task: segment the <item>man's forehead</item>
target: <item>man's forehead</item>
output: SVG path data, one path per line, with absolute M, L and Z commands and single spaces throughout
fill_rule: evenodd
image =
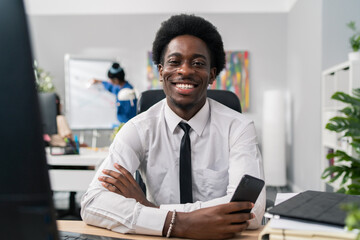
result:
M 166 47 L 165 52 L 166 55 L 170 54 L 172 55 L 176 55 L 176 53 L 180 53 L 182 51 L 192 52 L 193 54 L 204 55 L 210 55 L 210 53 L 206 43 L 204 41 L 197 37 L 192 35 L 181 35 L 176 37 L 175 37 L 170 41 Z

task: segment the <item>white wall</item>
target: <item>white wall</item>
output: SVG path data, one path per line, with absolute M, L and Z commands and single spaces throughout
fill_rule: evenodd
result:
M 225 49 L 232 50 L 248 50 L 250 54 L 250 110 L 248 114 L 255 122 L 261 141 L 262 125 L 262 101 L 264 91 L 270 89 L 281 89 L 290 91 L 292 99 L 291 123 L 292 131 L 287 135 L 291 137 L 288 148 L 287 167 L 288 178 L 295 191 L 310 189 L 320 189 L 321 184 L 320 175 L 320 82 L 322 70 L 347 59 L 347 54 L 350 50 L 347 41 L 351 32 L 343 25 L 350 20 L 355 20 L 360 25 L 360 0 L 298 0 L 289 13 L 249 13 L 227 14 L 200 14 L 216 25 L 223 37 Z M 56 88 L 64 100 L 64 54 L 89 55 L 96 57 L 108 57 L 119 56 L 125 68 L 128 80 L 140 90 L 146 89 L 146 51 L 150 50 L 155 33 L 162 21 L 168 18 L 169 14 L 120 14 L 116 15 L 52 15 L 31 15 L 30 17 L 35 55 L 41 67 L 53 74 Z
M 127 79 L 141 91 L 146 89 L 147 85 L 146 78 L 146 52 L 151 50 L 153 40 L 161 22 L 167 19 L 171 15 L 163 14 L 144 14 L 140 15 L 109 15 L 61 16 L 30 16 L 31 27 L 35 54 L 40 66 L 47 70 L 53 75 L 56 88 L 63 100 L 64 98 L 64 54 L 68 53 L 78 55 L 89 55 L 95 57 L 109 57 L 118 56 L 125 69 Z M 286 13 L 272 14 L 201 14 L 216 26 L 223 37 L 224 45 L 226 50 L 248 50 L 250 61 L 250 109 L 249 114 L 254 120 L 259 133 L 261 137 L 262 93 L 268 88 L 285 88 L 286 81 L 284 68 L 286 61 Z
M 287 54 L 288 86 L 293 98 L 292 118 L 293 122 L 292 155 L 288 167 L 288 178 L 295 191 L 309 189 L 320 189 L 320 103 L 320 88 L 321 66 L 321 24 L 322 0 L 299 0 L 288 15 L 288 39 Z
M 287 21 L 288 25 L 287 69 L 288 69 L 287 79 L 288 87 L 293 97 L 292 120 L 292 145 L 291 150 L 292 156 L 288 160 L 288 177 L 294 191 L 300 191 L 310 189 L 321 190 L 321 166 L 320 168 L 321 154 L 321 72 L 327 68 L 345 61 L 347 61 L 347 54 L 351 51 L 349 46 L 348 39 L 351 33 L 346 26 L 346 23 L 353 20 L 360 24 L 360 0 L 298 0 L 289 13 Z
M 195 1 L 191 0 L 182 0 L 180 5 L 177 1 L 161 0 L 134 0 L 130 1 L 108 0 L 50 0 L 24 0 L 26 6 L 27 14 L 32 15 L 85 15 L 89 14 L 96 15 L 102 15 L 111 14 L 115 15 L 120 14 L 158 14 L 171 13 L 173 14 L 180 13 L 251 13 L 261 12 L 262 13 L 270 13 L 288 12 L 297 0 L 226 0 L 226 4 L 219 4 L 219 0 L 199 0 Z
M 360 0 L 348 0 L 344 1 L 340 0 L 327 0 L 323 2 L 323 13 L 322 52 L 322 58 L 323 60 L 322 65 L 323 69 L 325 69 L 346 61 L 348 60 L 348 53 L 352 51 L 349 41 L 350 36 L 354 33 L 345 25 L 351 21 L 355 21 L 358 29 L 360 31 Z

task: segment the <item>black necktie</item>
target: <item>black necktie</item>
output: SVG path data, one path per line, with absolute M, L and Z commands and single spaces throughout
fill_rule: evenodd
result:
M 180 148 L 180 202 L 183 203 L 191 203 L 193 202 L 192 191 L 192 185 L 191 162 L 191 146 L 189 134 L 190 126 L 187 124 L 182 122 L 178 125 L 184 130 L 185 134 L 182 138 Z

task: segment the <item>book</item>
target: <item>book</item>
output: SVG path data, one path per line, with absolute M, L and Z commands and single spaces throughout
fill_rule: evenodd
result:
M 314 230 L 299 230 L 280 228 L 275 228 L 271 227 L 272 221 L 276 221 L 276 219 L 271 219 L 260 233 L 258 239 L 261 240 L 285 240 L 283 239 L 290 240 L 299 240 L 303 239 L 322 240 L 337 240 L 341 239 L 346 240 L 355 240 L 357 235 L 357 231 L 352 231 L 350 232 L 345 230 L 339 231 Z

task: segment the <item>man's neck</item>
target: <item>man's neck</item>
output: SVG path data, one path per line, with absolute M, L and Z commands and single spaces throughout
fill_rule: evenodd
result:
M 171 110 L 177 115 L 183 119 L 187 121 L 188 121 L 197 114 L 204 105 L 205 105 L 206 101 L 199 107 L 197 106 L 177 106 L 173 104 L 169 104 L 169 102 L 167 102 L 168 105 Z M 168 97 L 167 100 L 167 101 L 171 101 Z

